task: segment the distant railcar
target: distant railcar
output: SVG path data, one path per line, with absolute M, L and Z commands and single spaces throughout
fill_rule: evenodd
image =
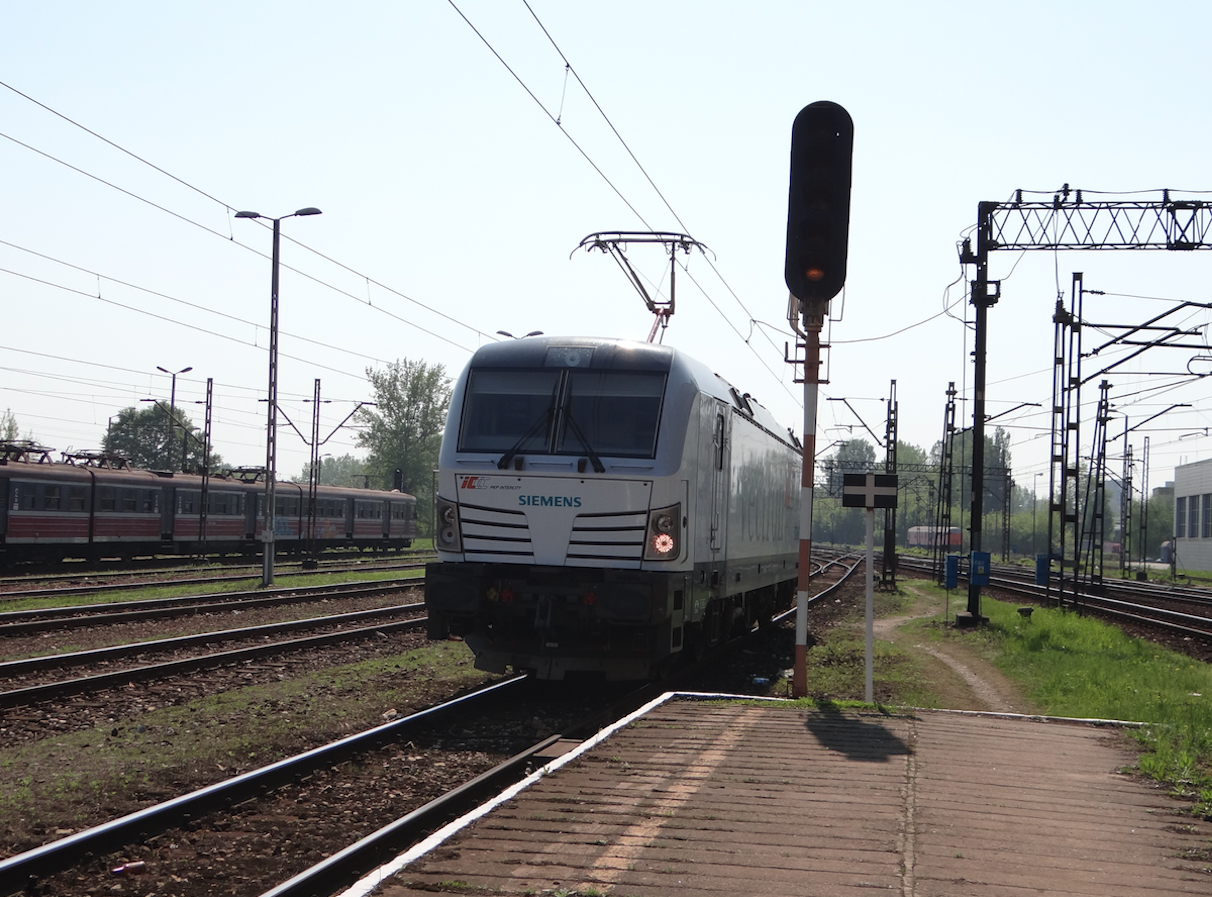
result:
M 50 462 L 48 449 L 36 453 L 0 452 L 0 565 L 34 561 L 54 562 L 65 559 L 212 553 L 258 553 L 260 521 L 264 508 L 264 483 L 232 476 L 210 476 L 205 484 L 201 476 L 86 464 Z M 337 547 L 384 549 L 409 547 L 417 532 L 416 499 L 406 493 L 319 486 L 317 492 L 313 527 L 306 487 L 295 483 L 277 483 L 275 491 L 275 539 L 281 551 L 293 553 Z
M 962 533 L 959 527 L 944 528 L 939 526 L 913 526 L 908 529 L 908 546 L 922 548 L 960 548 L 962 543 Z

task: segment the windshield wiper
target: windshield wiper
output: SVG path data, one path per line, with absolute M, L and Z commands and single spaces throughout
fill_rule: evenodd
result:
M 586 438 L 581 429 L 573 417 L 571 412 L 571 408 L 567 408 L 563 414 L 567 424 L 580 441 L 591 461 L 595 472 L 600 473 L 604 473 L 605 469 L 604 465 Z
M 549 404 L 546 409 L 517 441 L 501 458 L 497 463 L 498 469 L 506 469 L 525 443 L 539 432 L 543 425 L 552 418 L 556 404 L 559 387 L 559 383 L 557 379 Z

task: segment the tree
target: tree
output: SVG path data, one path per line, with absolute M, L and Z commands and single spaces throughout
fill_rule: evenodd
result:
M 336 457 L 321 458 L 320 475 L 321 485 L 329 485 L 347 487 L 365 485 L 366 471 L 366 462 L 349 454 Z M 301 473 L 293 478 L 293 482 L 305 484 L 309 482 L 311 465 L 310 461 L 305 463 Z
M 433 498 L 432 471 L 436 468 L 443 430 L 451 396 L 451 383 L 442 364 L 429 365 L 419 360 L 402 359 L 388 365 L 385 370 L 366 369 L 375 395 L 375 407 L 361 409 L 358 415 L 365 428 L 358 434 L 358 446 L 370 451 L 364 465 L 374 487 L 389 489 L 393 487 L 396 470 L 400 470 L 402 491 L 415 495 L 418 502 L 418 523 L 422 532 L 428 533 Z
M 839 490 L 841 481 L 840 476 L 844 473 L 865 473 L 875 469 L 875 448 L 863 438 L 855 438 L 841 442 L 833 456 L 833 467 L 837 481 L 836 485 Z
M 104 451 L 117 453 L 126 457 L 132 466 L 145 469 L 170 471 L 181 470 L 200 472 L 203 466 L 204 455 L 201 436 L 179 408 L 170 416 L 168 406 L 156 401 L 142 408 L 133 406 L 122 410 L 111 422 L 102 444 Z M 222 465 L 222 458 L 212 450 L 210 457 L 210 470 L 215 473 Z
M 0 416 L 0 441 L 16 441 L 19 437 L 19 430 L 17 421 L 10 409 L 6 409 Z
M 858 438 L 843 441 L 831 458 L 824 459 L 829 474 L 824 494 L 827 498 L 822 502 L 820 492 L 815 493 L 813 508 L 813 540 L 849 544 L 862 544 L 865 538 L 865 524 L 862 510 L 841 508 L 843 475 L 847 473 L 866 473 L 875 469 L 875 448 L 864 439 Z

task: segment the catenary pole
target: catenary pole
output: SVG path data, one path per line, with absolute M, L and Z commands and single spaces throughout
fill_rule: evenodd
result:
M 820 340 L 825 311 L 819 308 L 815 313 L 805 312 L 804 342 L 806 347 L 804 370 L 804 396 L 803 453 L 800 506 L 800 535 L 798 564 L 795 651 L 792 688 L 793 697 L 804 697 L 807 693 L 807 642 L 808 592 L 811 570 L 811 560 L 816 416 L 819 394 Z

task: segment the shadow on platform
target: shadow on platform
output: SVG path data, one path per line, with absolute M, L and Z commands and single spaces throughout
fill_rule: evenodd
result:
M 807 729 L 824 748 L 844 754 L 849 760 L 872 762 L 888 762 L 891 757 L 908 755 L 911 751 L 909 745 L 877 720 L 827 709 L 810 711 L 805 723 Z

